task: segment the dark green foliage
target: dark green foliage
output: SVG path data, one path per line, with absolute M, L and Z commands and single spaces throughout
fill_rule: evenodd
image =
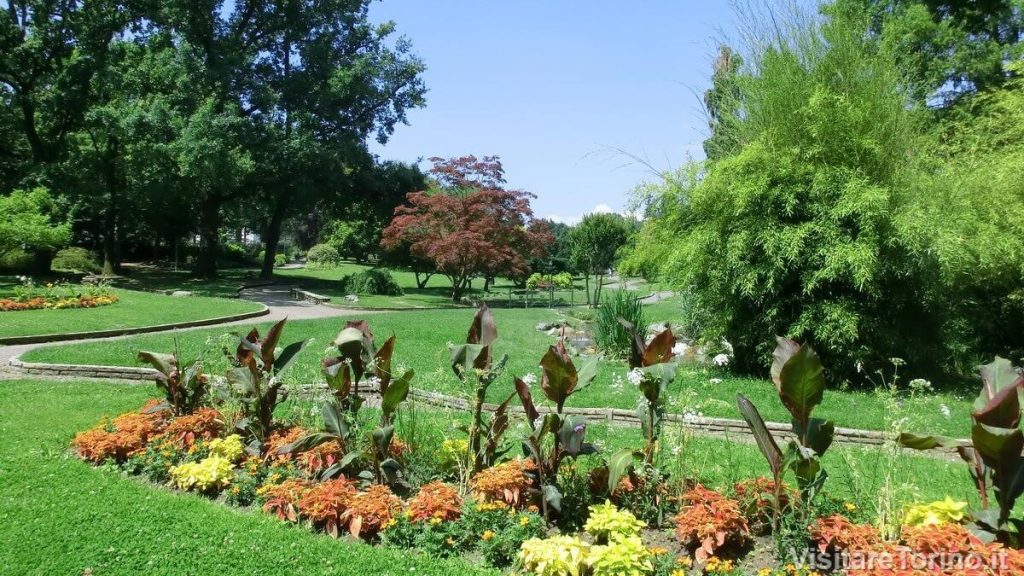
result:
M 622 318 L 642 330 L 646 327 L 643 307 L 636 293 L 630 290 L 620 289 L 611 292 L 599 305 L 595 325 L 595 339 L 597 344 L 602 351 L 616 357 L 624 357 L 629 354 L 633 341 L 633 337 L 618 320 Z
M 373 268 L 360 272 L 347 275 L 340 280 L 342 290 L 352 294 L 363 295 L 402 295 L 404 292 L 394 279 L 387 268 Z
M 98 273 L 101 269 L 94 254 L 85 248 L 77 247 L 71 247 L 58 250 L 51 263 L 51 266 L 54 270 L 86 273 Z
M 207 395 L 209 391 L 207 376 L 203 372 L 203 366 L 200 360 L 194 360 L 182 366 L 176 354 L 168 354 L 144 351 L 140 351 L 137 356 L 137 361 L 149 363 L 158 373 L 156 380 L 157 386 L 163 390 L 165 395 L 165 408 L 169 408 L 175 415 L 185 415 L 193 412 L 208 400 Z
M 619 249 L 628 241 L 629 229 L 623 218 L 617 214 L 595 213 L 586 215 L 579 224 L 572 228 L 569 233 L 569 244 L 571 248 L 571 261 L 574 269 L 584 273 L 588 283 L 587 298 L 591 306 L 597 306 L 600 301 L 603 279 L 616 261 Z M 595 278 L 595 284 L 592 295 L 589 288 L 589 278 L 592 274 Z

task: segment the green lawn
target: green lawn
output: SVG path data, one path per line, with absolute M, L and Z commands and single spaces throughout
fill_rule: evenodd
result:
M 101 416 L 131 410 L 156 391 L 150 386 L 97 383 L 6 381 L 0 387 L 0 471 L 0 540 L 5 546 L 0 558 L 0 574 L 35 575 L 152 575 L 217 574 L 221 576 L 267 574 L 338 575 L 349 576 L 415 574 L 445 576 L 453 574 L 496 574 L 462 562 L 434 560 L 405 551 L 375 548 L 349 540 L 335 540 L 281 522 L 259 512 L 235 510 L 201 497 L 175 493 L 108 470 L 93 468 L 70 455 L 67 448 L 73 433 L 94 425 Z
M 448 365 L 447 343 L 463 341 L 474 311 L 457 309 L 377 313 L 365 316 L 379 337 L 397 334 L 396 362 L 417 370 L 413 386 L 464 395 L 470 391 L 453 376 Z M 970 403 L 947 392 L 892 402 L 879 393 L 830 390 L 816 415 L 833 419 L 839 427 L 885 430 L 896 418 L 908 417 L 910 429 L 956 436 L 967 435 Z M 24 360 L 79 364 L 133 365 L 137 350 L 173 350 L 175 337 L 185 357 L 206 352 L 208 371 L 217 374 L 227 366 L 219 351 L 224 328 L 212 328 L 180 334 L 149 334 L 100 343 L 80 343 L 34 350 L 25 355 Z M 674 412 L 692 411 L 709 416 L 740 418 L 735 403 L 736 392 L 747 394 L 768 420 L 787 421 L 790 417 L 779 401 L 773 385 L 766 380 L 734 377 L 720 371 L 684 365 L 672 389 Z M 538 362 L 554 338 L 535 330 L 537 322 L 559 319 L 559 312 L 545 309 L 494 310 L 500 335 L 495 352 L 511 356 L 505 376 L 491 388 L 490 399 L 502 399 L 513 392 L 510 375 L 539 374 Z M 288 380 L 306 383 L 320 381 L 319 359 L 325 356 L 346 317 L 291 323 L 285 332 L 284 342 L 305 338 L 313 338 Z M 638 394 L 628 383 L 616 388 L 613 376 L 623 376 L 627 369 L 622 361 L 602 360 L 594 384 L 569 399 L 572 406 L 633 408 Z M 942 404 L 950 409 L 950 417 L 943 416 Z M 234 339 L 223 341 L 233 349 Z M 258 326 L 265 333 L 267 322 Z
M 390 270 L 395 281 L 405 291 L 403 296 L 388 296 L 360 295 L 357 303 L 344 302 L 347 292 L 341 289 L 339 281 L 346 275 L 366 270 L 371 266 L 347 262 L 336 267 L 324 268 L 277 269 L 274 274 L 279 280 L 293 283 L 305 289 L 332 297 L 334 304 L 348 307 L 371 308 L 430 308 L 455 306 L 451 299 L 451 282 L 445 277 L 436 273 L 430 277 L 423 289 L 416 285 L 415 273 L 403 270 Z M 487 293 L 482 291 L 483 279 L 476 279 L 468 296 L 483 300 L 493 307 L 516 307 L 521 308 L 526 306 L 525 295 L 513 293 L 511 303 L 509 290 L 518 290 L 511 280 L 499 277 Z M 575 290 L 556 290 L 553 295 L 545 291 L 530 295 L 530 306 L 548 306 L 552 297 L 555 305 L 578 305 L 586 301 L 583 280 L 578 278 Z
M 89 308 L 54 310 L 33 310 L 10 312 L 0 312 L 0 337 L 58 334 L 146 326 L 206 319 L 259 310 L 260 304 L 243 300 L 196 296 L 186 297 L 173 297 L 154 293 L 115 289 L 120 301 L 111 305 Z
M 97 574 L 314 574 L 357 575 L 380 574 L 496 574 L 460 561 L 438 561 L 409 552 L 365 545 L 347 539 L 337 540 L 280 522 L 257 511 L 231 508 L 199 496 L 173 492 L 107 468 L 93 468 L 70 455 L 66 447 L 74 433 L 93 425 L 103 416 L 132 410 L 157 391 L 152 386 L 89 382 L 7 381 L 0 388 L 0 404 L 6 416 L 0 423 L 0 540 L 6 544 L 0 559 L 0 574 Z M 909 454 L 887 456 L 884 450 L 834 447 L 822 460 L 830 475 L 824 494 L 834 500 L 856 503 L 860 520 L 872 519 L 886 485 L 896 487 L 897 508 L 906 502 L 935 500 L 946 496 L 975 500 L 964 465 Z M 669 429 L 665 442 L 666 451 L 679 450 L 661 462 L 677 478 L 693 478 L 720 490 L 739 480 L 765 474 L 767 466 L 754 445 L 712 438 L 684 437 Z M 456 435 L 454 424 L 464 421 L 462 416 L 416 408 L 420 439 Z M 636 447 L 642 444 L 637 430 L 589 426 L 588 436 L 608 452 L 621 447 Z M 409 439 L 409 408 L 403 408 L 398 432 Z M 508 440 L 515 441 L 518 428 L 513 426 Z

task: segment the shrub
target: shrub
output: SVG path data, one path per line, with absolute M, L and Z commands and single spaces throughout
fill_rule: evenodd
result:
M 741 546 L 747 542 L 749 533 L 748 525 L 740 510 L 739 503 L 698 484 L 683 495 L 684 506 L 676 517 L 676 536 L 686 546 L 696 548 L 695 555 L 698 560 L 704 560 L 712 556 L 722 548 L 730 546 Z
M 401 500 L 391 492 L 387 486 L 378 484 L 370 486 L 367 490 L 356 495 L 351 501 L 344 517 L 347 522 L 350 533 L 356 537 L 373 538 L 401 509 Z
M 222 457 L 231 462 L 236 463 L 244 455 L 245 451 L 241 437 L 235 433 L 225 438 L 216 438 L 210 441 L 207 446 L 210 454 Z
M 274 267 L 281 267 L 288 264 L 288 256 L 282 253 L 276 253 L 274 260 Z
M 619 357 L 625 357 L 629 352 L 632 345 L 632 338 L 630 334 L 617 319 L 622 318 L 626 320 L 642 332 L 645 326 L 643 306 L 639 301 L 634 292 L 623 289 L 612 291 L 599 305 L 595 326 L 595 341 L 602 350 Z
M 810 527 L 811 537 L 821 553 L 847 551 L 851 552 L 868 550 L 881 540 L 878 530 L 874 526 L 854 524 L 840 514 L 816 519 Z
M 298 502 L 298 506 L 301 516 L 309 520 L 316 527 L 322 529 L 333 537 L 338 537 L 340 529 L 343 525 L 345 514 L 357 493 L 356 486 L 344 476 L 316 484 L 312 488 L 305 490 Z
M 85 248 L 77 247 L 69 247 L 58 251 L 52 260 L 51 267 L 55 270 L 88 273 L 99 273 L 101 269 L 94 254 Z
M 202 492 L 215 492 L 229 485 L 234 475 L 232 461 L 217 455 L 211 455 L 198 462 L 187 462 L 171 468 L 169 472 L 173 484 L 182 490 L 196 490 Z
M 141 450 L 145 446 L 142 437 L 136 434 L 123 432 L 111 431 L 98 427 L 77 434 L 73 440 L 72 444 L 79 456 L 84 459 L 94 463 L 99 463 L 110 458 L 119 462 L 123 462 L 130 456 Z
M 634 536 L 639 534 L 642 528 L 646 526 L 645 522 L 638 520 L 629 510 L 620 510 L 608 500 L 603 504 L 589 506 L 590 515 L 584 526 L 584 530 L 595 537 L 598 542 L 608 542 L 611 536 L 619 535 L 624 536 Z
M 482 502 L 499 501 L 514 507 L 526 506 L 527 502 L 525 496 L 532 483 L 526 471 L 536 469 L 536 465 L 530 460 L 521 460 L 517 459 L 505 462 L 480 471 L 471 478 L 469 485 L 475 497 Z
M 947 496 L 945 500 L 911 506 L 907 511 L 904 518 L 904 524 L 910 526 L 939 525 L 949 523 L 961 523 L 965 517 L 964 511 L 968 507 L 968 502 L 956 502 Z
M 775 505 L 776 483 L 771 479 L 762 477 L 736 482 L 733 487 L 733 492 L 736 498 L 740 503 L 740 509 L 754 530 L 763 531 L 771 527 Z M 799 497 L 798 493 L 791 487 L 782 483 L 779 489 L 779 512 L 784 513 L 789 510 L 792 503 L 796 502 Z
M 333 246 L 329 244 L 317 244 L 308 250 L 306 257 L 308 263 L 316 266 L 325 267 L 331 267 L 338 266 L 342 260 L 338 250 Z
M 347 275 L 341 279 L 341 289 L 347 293 L 361 295 L 402 295 L 403 291 L 391 275 L 390 271 L 384 268 L 373 268 L 356 273 Z
M 449 521 L 457 519 L 460 515 L 461 511 L 462 500 L 455 488 L 439 481 L 435 481 L 422 486 L 416 496 L 409 500 L 408 504 L 407 515 L 412 522 L 441 521 Z
M 262 508 L 264 512 L 278 517 L 279 519 L 294 522 L 298 521 L 298 504 L 308 491 L 313 487 L 313 483 L 306 479 L 289 478 L 278 484 L 265 484 L 257 490 L 257 498 L 263 502 Z
M 198 440 L 206 440 L 217 437 L 225 430 L 224 417 L 216 410 L 212 408 L 200 408 L 191 414 L 177 417 L 170 422 L 164 432 L 164 436 L 174 443 L 179 447 L 190 447 Z
M 578 576 L 585 573 L 587 556 L 590 549 L 590 545 L 576 537 L 561 535 L 544 539 L 534 538 L 523 542 L 518 557 L 518 564 L 523 571 L 540 576 L 558 576 L 569 575 Z
M 473 504 L 464 508 L 462 515 L 457 523 L 463 535 L 463 544 L 467 549 L 475 547 L 488 563 L 494 566 L 503 567 L 512 564 L 520 550 L 521 545 L 527 540 L 544 536 L 546 532 L 546 524 L 537 513 L 536 507 L 531 506 L 525 511 L 516 512 L 506 503 L 499 501 Z
M 591 567 L 591 576 L 615 576 L 629 574 L 644 574 L 652 572 L 654 568 L 652 561 L 653 556 L 651 552 L 643 543 L 640 537 L 636 535 L 629 536 L 621 534 L 612 534 L 609 544 L 593 546 L 585 562 Z

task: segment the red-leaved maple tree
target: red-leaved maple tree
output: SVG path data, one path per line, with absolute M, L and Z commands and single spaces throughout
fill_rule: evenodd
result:
M 535 195 L 522 191 L 507 190 L 501 187 L 504 180 L 500 163 L 495 156 L 478 160 L 473 155 L 449 160 L 433 159 L 435 166 L 431 173 L 439 184 L 439 190 L 415 192 L 407 194 L 406 204 L 396 207 L 393 220 L 383 233 L 381 244 L 385 249 L 392 250 L 405 245 L 414 257 L 426 259 L 433 263 L 438 273 L 445 275 L 452 282 L 452 300 L 459 301 L 473 277 L 482 276 L 493 279 L 498 274 L 521 279 L 530 273 L 529 258 L 542 258 L 554 239 L 544 222 L 534 221 L 530 201 Z

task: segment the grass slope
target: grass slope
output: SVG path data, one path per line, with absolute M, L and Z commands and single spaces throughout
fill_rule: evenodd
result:
M 203 297 L 199 296 L 177 297 L 145 292 L 117 289 L 115 293 L 120 297 L 120 301 L 112 305 L 90 308 L 55 310 L 34 310 L 11 312 L 0 312 L 0 337 L 58 334 L 146 326 L 206 319 L 259 310 L 259 304 L 245 300 Z
M 466 396 L 470 390 L 453 376 L 448 363 L 447 343 L 463 341 L 474 312 L 470 310 L 430 310 L 371 314 L 365 316 L 380 339 L 397 334 L 395 361 L 417 371 L 413 386 Z M 970 403 L 948 392 L 900 400 L 898 415 L 893 409 L 892 402 L 873 392 L 829 390 L 816 416 L 831 418 L 841 427 L 885 430 L 897 418 L 907 417 L 909 430 L 958 436 L 966 435 Z M 137 350 L 173 351 L 176 337 L 184 357 L 192 357 L 206 351 L 208 372 L 221 374 L 227 366 L 219 351 L 221 344 L 234 348 L 234 339 L 217 340 L 227 330 L 214 328 L 178 334 L 150 334 L 98 343 L 84 343 L 38 349 L 24 355 L 24 360 L 79 364 L 103 364 L 132 366 Z M 772 384 L 766 380 L 733 377 L 724 372 L 684 365 L 672 389 L 674 412 L 694 411 L 709 416 L 740 418 L 734 402 L 738 391 L 748 396 L 759 408 L 766 419 L 784 422 L 790 420 Z M 538 363 L 553 338 L 535 330 L 536 323 L 559 319 L 558 312 L 542 309 L 495 310 L 499 333 L 496 354 L 509 353 L 510 359 L 505 375 L 491 390 L 491 399 L 503 399 L 513 392 L 511 376 L 539 372 Z M 307 383 L 320 381 L 319 359 L 326 356 L 330 343 L 343 326 L 345 317 L 321 320 L 293 322 L 286 327 L 283 343 L 306 338 L 314 338 L 289 377 L 292 381 Z M 569 405 L 580 407 L 634 407 L 638 393 L 627 384 L 615 387 L 613 377 L 626 374 L 624 362 L 602 359 L 597 378 L 590 387 L 572 396 Z M 944 415 L 941 406 L 949 407 L 950 417 Z M 264 334 L 268 324 L 258 325 Z
M 403 551 L 375 548 L 348 540 L 337 541 L 280 522 L 260 513 L 234 510 L 200 497 L 174 493 L 107 470 L 94 468 L 68 455 L 67 444 L 75 432 L 93 425 L 103 415 L 134 409 L 154 391 L 151 386 L 127 386 L 118 384 L 15 381 L 0 385 L 0 484 L 0 540 L 5 546 L 0 558 L 0 574 L 37 575 L 65 574 L 124 575 L 235 574 L 370 575 L 426 574 L 435 575 L 494 573 L 459 562 L 437 561 Z

